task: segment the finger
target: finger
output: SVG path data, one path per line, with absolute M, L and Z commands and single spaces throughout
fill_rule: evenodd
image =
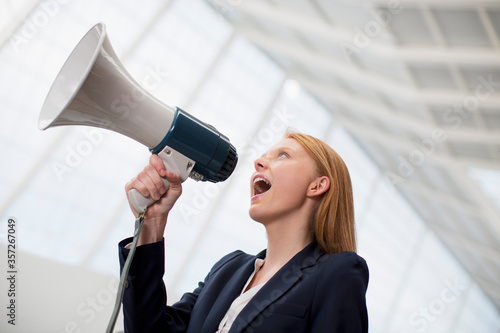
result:
M 148 187 L 148 189 L 152 195 L 153 198 L 157 200 L 166 192 L 168 188 L 165 187 L 164 179 L 162 178 L 158 172 L 153 166 L 149 165 L 147 165 L 144 171 L 149 179 L 153 186 L 153 188 Z M 146 185 L 150 185 L 149 181 Z
M 166 175 L 166 179 L 169 181 L 170 185 L 168 190 L 172 192 L 178 192 L 177 195 L 179 197 L 182 192 L 182 181 L 179 175 L 176 173 L 167 170 Z
M 166 171 L 166 175 L 165 178 L 169 181 L 170 185 L 170 188 L 177 188 L 181 187 L 182 181 L 179 175 L 180 174 L 175 173 L 171 171 Z
M 150 165 L 152 165 L 161 177 L 165 177 L 166 173 L 166 169 L 163 161 L 158 155 L 154 154 L 152 154 L 149 161 L 150 163 Z
M 142 172 L 137 175 L 137 181 L 141 183 L 146 189 L 149 194 L 153 199 L 158 200 L 160 197 L 159 192 L 160 192 L 157 186 L 158 182 L 163 184 L 161 178 L 156 171 L 151 165 L 147 165 Z M 143 187 L 139 184 L 134 182 L 133 186 L 134 185 Z
M 154 184 L 151 180 L 145 168 L 143 171 L 142 171 L 135 177 L 128 182 L 125 187 L 127 194 L 130 190 L 134 189 L 138 190 L 144 197 L 149 197 L 151 192 L 150 193 L 150 189 L 155 187 Z
M 125 190 L 126 188 L 127 195 L 130 190 L 134 189 L 140 192 L 141 195 L 145 197 L 149 197 L 150 193 L 147 186 L 144 182 L 143 180 L 139 179 L 140 174 L 138 176 L 134 178 L 128 183 L 127 184 Z

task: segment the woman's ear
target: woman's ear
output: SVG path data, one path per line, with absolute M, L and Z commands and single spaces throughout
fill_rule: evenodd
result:
M 308 190 L 308 196 L 312 197 L 321 195 L 327 191 L 330 187 L 330 179 L 326 176 L 320 176 L 322 177 L 317 177 L 310 185 L 309 189 Z

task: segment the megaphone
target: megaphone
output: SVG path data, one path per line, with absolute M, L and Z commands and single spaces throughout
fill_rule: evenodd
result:
M 170 107 L 151 95 L 134 80 L 118 59 L 107 37 L 104 23 L 98 23 L 87 32 L 74 49 L 62 67 L 47 95 L 39 117 L 39 128 L 43 130 L 51 127 L 70 125 L 83 125 L 108 129 L 125 135 L 147 146 L 151 152 L 162 158 L 167 170 L 178 173 L 183 182 L 189 177 L 196 180 L 216 182 L 227 180 L 236 166 L 238 158 L 236 150 L 227 137 L 222 134 L 213 127 L 203 122 L 177 107 Z M 145 198 L 136 190 L 131 190 L 128 194 L 131 203 L 140 214 L 156 200 L 150 197 Z M 165 188 L 169 187 L 168 181 L 164 178 Z

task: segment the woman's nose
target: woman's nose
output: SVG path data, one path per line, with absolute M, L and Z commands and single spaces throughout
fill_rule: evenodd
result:
M 254 166 L 256 170 L 258 170 L 263 169 L 267 167 L 267 163 L 262 157 L 257 159 L 254 162 Z

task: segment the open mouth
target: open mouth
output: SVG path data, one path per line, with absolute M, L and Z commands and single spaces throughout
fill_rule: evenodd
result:
M 268 191 L 271 187 L 271 183 L 266 179 L 260 176 L 256 176 L 253 181 L 254 193 L 254 195 L 257 195 L 262 194 Z

